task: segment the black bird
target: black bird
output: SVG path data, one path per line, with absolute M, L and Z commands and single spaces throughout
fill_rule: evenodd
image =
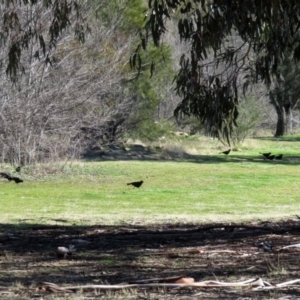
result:
M 143 181 L 137 181 L 139 182 L 135 182 L 127 183 L 127 185 L 132 185 L 137 188 L 139 188 L 143 183 Z
M 272 242 L 270 241 L 266 241 L 264 242 L 259 242 L 255 243 L 255 247 L 256 246 L 260 248 L 263 248 L 264 251 L 272 251 Z
M 22 183 L 23 181 L 23 180 L 17 177 L 11 177 L 11 180 L 14 180 L 16 184 L 17 183 L 18 185 L 18 183 Z
M 8 174 L 4 172 L 0 172 L 0 176 L 4 178 L 9 180 L 10 181 L 14 180 L 13 179 L 13 177 Z
M 228 155 L 230 153 L 231 149 L 221 152 L 219 153 L 222 154 Z
M 17 166 L 19 167 L 16 167 L 15 171 L 19 173 L 21 170 L 21 166 Z
M 270 160 L 274 160 L 275 156 L 276 155 L 270 155 L 267 157 L 266 158 Z
M 282 154 L 275 156 L 275 159 L 281 160 L 283 156 L 283 154 Z
M 266 158 L 268 158 L 271 154 L 271 152 L 267 152 L 269 153 L 260 153 Z

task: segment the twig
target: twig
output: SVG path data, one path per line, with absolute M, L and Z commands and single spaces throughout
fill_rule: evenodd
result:
M 233 283 L 222 282 L 218 281 L 205 281 L 193 283 L 137 283 L 133 284 L 113 285 L 83 285 L 79 286 L 59 287 L 53 283 L 45 282 L 43 284 L 47 290 L 51 289 L 50 292 L 56 292 L 71 291 L 92 289 L 99 290 L 118 290 L 130 288 L 140 288 L 138 287 L 146 288 L 144 287 L 155 288 L 161 287 L 168 288 L 181 288 L 192 287 L 196 288 L 223 287 L 240 287 L 257 286 L 262 287 L 260 286 L 265 286 L 266 283 L 259 278 L 251 279 L 245 281 Z
M 277 250 L 279 251 L 284 249 L 296 247 L 300 247 L 300 243 L 296 244 L 295 244 L 284 246 Z

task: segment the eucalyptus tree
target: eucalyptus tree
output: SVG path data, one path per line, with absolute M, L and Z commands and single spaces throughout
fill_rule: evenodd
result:
M 300 90 L 299 82 L 300 78 L 300 63 L 292 59 L 291 60 L 291 55 L 286 55 L 282 61 L 275 80 L 269 92 L 269 98 L 270 102 L 275 109 L 277 116 L 277 124 L 276 129 L 275 136 L 280 136 L 288 133 L 293 131 L 293 122 L 297 121 L 293 117 L 293 110 L 299 110 L 300 106 L 299 104 L 300 98 L 299 94 Z
M 25 0 L 21 1 L 13 0 L 9 0 L 0 2 L 0 9 L 2 14 L 0 32 L 0 36 L 1 48 L 7 48 L 8 61 L 5 61 L 6 56 L 1 56 L 1 66 L 5 67 L 7 74 L 12 81 L 16 81 L 20 75 L 25 71 L 24 66 L 22 63 L 22 54 L 24 49 L 28 49 L 33 43 L 36 45 L 34 54 L 35 58 L 39 58 L 43 57 L 46 64 L 51 64 L 51 53 L 55 48 L 60 36 L 67 30 L 74 32 L 74 37 L 82 43 L 85 39 L 85 34 L 88 28 L 84 15 L 88 1 L 82 0 L 62 0 L 58 1 L 50 0 Z M 24 14 L 28 15 L 27 22 L 24 22 Z M 47 22 L 45 22 L 45 13 L 47 16 Z
M 270 89 L 272 83 L 280 77 L 280 66 L 287 53 L 291 54 L 291 59 L 300 60 L 300 2 L 296 0 L 166 0 L 149 0 L 144 25 L 139 32 L 140 42 L 131 59 L 131 66 L 140 71 L 142 64 L 140 53 L 142 49 L 146 50 L 151 39 L 158 49 L 163 44 L 164 36 L 167 30 L 168 20 L 172 19 L 177 21 L 178 29 L 178 40 L 189 43 L 190 47 L 181 57 L 179 61 L 179 69 L 175 79 L 177 94 L 181 97 L 181 101 L 175 111 L 175 116 L 186 115 L 198 118 L 205 126 L 208 133 L 221 139 L 226 139 L 229 144 L 232 130 L 237 124 L 240 91 L 239 87 L 242 83 L 245 90 L 250 83 L 261 81 Z M 213 56 L 213 61 L 207 62 L 210 52 Z M 237 43 L 235 37 L 241 40 Z

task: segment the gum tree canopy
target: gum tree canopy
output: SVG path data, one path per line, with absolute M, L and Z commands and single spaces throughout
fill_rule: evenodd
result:
M 179 61 L 180 68 L 175 78 L 177 93 L 182 99 L 175 111 L 176 116 L 185 115 L 197 117 L 205 126 L 209 134 L 216 137 L 229 140 L 230 134 L 236 123 L 238 115 L 238 92 L 241 84 L 244 88 L 252 82 L 262 81 L 269 87 L 278 74 L 280 64 L 288 52 L 293 59 L 300 60 L 300 0 L 149 0 L 144 27 L 139 31 L 140 37 L 140 43 L 131 59 L 131 66 L 140 70 L 142 63 L 139 53 L 142 49 L 146 50 L 148 42 L 152 41 L 156 47 L 160 47 L 165 33 L 169 27 L 169 20 L 177 23 L 177 30 L 180 40 L 185 42 L 187 46 Z M 209 58 L 213 56 L 213 61 Z
M 25 71 L 25 67 L 21 63 L 22 50 L 30 47 L 33 43 L 36 45 L 35 50 L 34 57 L 38 59 L 43 56 L 46 63 L 51 64 L 51 55 L 62 33 L 67 29 L 73 30 L 75 36 L 80 42 L 84 41 L 84 33 L 87 29 L 87 25 L 81 14 L 87 1 L 81 0 L 7 0 L 0 2 L 1 23 L 0 30 L 0 50 L 7 49 L 7 56 L 1 54 L 1 66 L 5 66 L 7 75 L 12 81 L 16 81 L 20 74 Z M 44 15 L 49 14 L 49 19 L 45 22 Z M 28 18 L 23 18 L 25 14 Z

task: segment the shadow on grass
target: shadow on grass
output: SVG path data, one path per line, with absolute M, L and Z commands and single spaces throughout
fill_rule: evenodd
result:
M 300 164 L 300 151 L 298 155 L 291 155 L 288 153 L 271 153 L 276 155 L 283 154 L 283 158 L 279 160 L 277 159 L 271 160 L 264 158 L 258 150 L 257 155 L 246 156 L 241 152 L 232 150 L 229 155 L 223 155 L 219 151 L 211 149 L 212 153 L 207 155 L 194 155 L 184 152 L 182 147 L 172 149 L 172 147 L 168 148 L 158 147 L 149 147 L 137 144 L 138 145 L 128 145 L 126 148 L 122 145 L 111 145 L 105 150 L 101 149 L 87 151 L 82 158 L 86 161 L 124 161 L 128 160 L 149 161 L 161 161 L 163 162 L 168 161 L 181 162 L 204 163 L 210 163 L 214 164 L 219 163 L 258 163 L 271 164 L 294 165 Z M 274 137 L 258 137 L 254 139 L 260 140 L 296 142 L 300 140 L 299 134 L 294 136 Z
M 212 279 L 217 276 L 219 280 L 228 281 L 228 276 L 242 277 L 247 276 L 270 276 L 269 272 L 280 272 L 282 266 L 287 269 L 298 262 L 298 252 L 278 252 L 278 248 L 300 239 L 300 224 L 299 220 L 276 222 L 260 222 L 245 224 L 162 224 L 143 226 L 127 224 L 116 226 L 80 226 L 29 224 L 24 223 L 15 225 L 0 224 L 0 240 L 1 270 L 0 283 L 5 286 L 18 282 L 26 286 L 34 285 L 40 282 L 52 282 L 58 284 L 68 284 L 79 285 L 106 282 L 104 283 L 115 284 L 140 279 L 175 276 L 189 276 L 194 277 L 196 281 Z M 75 254 L 65 259 L 59 260 L 56 256 L 57 247 L 71 245 L 75 245 L 76 250 Z M 264 251 L 257 243 L 266 241 L 273 243 L 271 251 Z M 289 279 L 295 278 L 289 274 Z
M 220 163 L 258 163 L 274 165 L 274 164 L 279 165 L 296 165 L 300 164 L 300 155 L 284 155 L 282 159 L 278 160 L 279 159 L 274 159 L 272 160 L 264 158 L 261 154 L 257 155 L 248 156 L 235 154 L 232 154 L 225 157 L 221 156 L 196 155 L 190 156 L 185 160 L 183 161 L 189 161 L 197 163 L 213 163 L 211 164 Z
M 177 147 L 175 144 L 173 150 L 171 146 L 166 148 L 162 147 L 150 147 L 138 144 L 125 146 L 123 145 L 113 145 L 109 146 L 105 149 L 95 149 L 87 151 L 83 156 L 82 159 L 86 161 L 124 161 L 128 160 L 149 161 L 165 161 L 188 162 L 223 163 L 230 162 L 230 163 L 234 162 L 238 163 L 242 162 L 261 163 L 271 163 L 293 165 L 300 163 L 300 151 L 298 155 L 291 155 L 288 153 L 273 153 L 271 148 L 271 152 L 276 155 L 283 154 L 283 159 L 278 160 L 278 159 L 271 160 L 265 159 L 259 151 L 257 151 L 257 155 L 247 156 L 241 152 L 232 150 L 229 155 L 224 155 L 219 152 L 221 151 L 211 150 L 212 154 L 202 155 L 193 155 L 185 152 L 181 146 Z M 286 141 L 295 142 L 300 141 L 300 135 L 294 135 L 296 136 L 272 137 L 257 137 L 256 140 L 279 141 Z
M 135 153 L 128 155 L 120 154 L 116 152 L 106 157 L 99 157 L 85 158 L 84 160 L 88 162 L 98 161 L 129 161 L 127 160 L 136 161 L 157 161 L 164 162 L 168 161 L 177 162 L 205 163 L 215 164 L 218 163 L 260 163 L 267 164 L 290 165 L 296 165 L 300 164 L 300 155 L 289 155 L 283 154 L 283 158 L 279 160 L 278 159 L 270 160 L 265 158 L 260 154 L 249 156 L 237 154 L 234 152 L 227 156 L 218 154 L 214 155 L 192 155 L 187 153 L 183 153 L 179 155 L 175 152 L 169 152 L 169 158 L 162 158 L 157 155 L 157 153 Z
M 275 137 L 256 137 L 255 139 L 259 140 L 272 141 L 277 142 L 275 141 L 290 142 L 299 142 L 300 140 L 300 136 L 298 135 L 292 136 L 293 135 L 289 136 Z

